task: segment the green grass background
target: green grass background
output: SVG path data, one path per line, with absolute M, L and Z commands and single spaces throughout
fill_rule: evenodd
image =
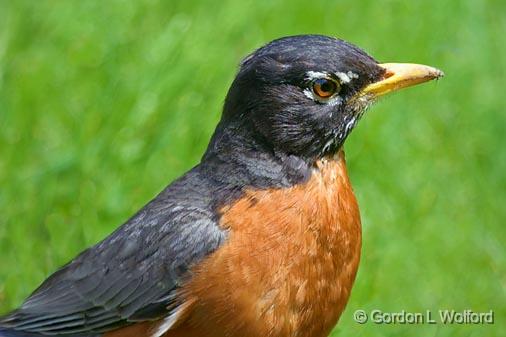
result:
M 505 99 L 506 65 L 506 1 L 426 1 L 252 1 L 14 1 L 0 0 L 0 313 L 15 307 L 49 274 L 86 247 L 103 238 L 177 176 L 197 163 L 217 122 L 225 94 L 242 56 L 275 37 L 304 33 L 320 33 L 341 37 L 361 46 L 381 61 L 419 62 L 437 66 L 446 72 L 446 78 L 390 96 L 371 109 L 346 143 L 349 172 L 361 207 L 364 234 L 363 257 L 351 299 L 332 336 L 504 336 L 506 316 L 506 123 Z M 495 311 L 494 325 L 358 325 L 351 316 L 355 309 L 414 312 L 443 309 Z

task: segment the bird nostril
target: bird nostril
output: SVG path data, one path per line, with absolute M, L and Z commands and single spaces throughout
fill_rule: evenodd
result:
M 393 76 L 394 74 L 394 72 L 390 70 L 387 69 L 383 76 L 383 79 L 387 79 Z

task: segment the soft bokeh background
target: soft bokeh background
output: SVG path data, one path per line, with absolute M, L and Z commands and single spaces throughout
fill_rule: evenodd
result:
M 381 61 L 421 62 L 442 68 L 447 75 L 444 79 L 393 95 L 370 110 L 346 144 L 349 171 L 362 210 L 364 235 L 363 258 L 350 302 L 332 336 L 504 336 L 506 325 L 506 112 L 504 108 L 506 69 L 506 1 L 426 1 L 232 1 L 0 1 L 0 313 L 15 307 L 48 275 L 83 249 L 107 235 L 178 175 L 197 163 L 218 119 L 223 99 L 241 57 L 273 38 L 299 33 L 320 33 L 341 37 L 361 46 Z M 495 311 L 495 325 L 382 325 L 354 323 L 352 314 L 356 309 L 417 312 L 442 309 Z

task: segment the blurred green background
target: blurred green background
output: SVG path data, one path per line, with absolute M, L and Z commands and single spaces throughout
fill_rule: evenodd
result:
M 332 336 L 504 336 L 506 325 L 506 129 L 505 93 L 506 71 L 506 1 L 471 1 L 256 1 L 0 1 L 0 313 L 15 307 L 48 275 L 83 249 L 106 236 L 176 177 L 197 163 L 217 122 L 225 94 L 242 56 L 274 38 L 301 33 L 320 33 L 344 38 L 362 47 L 381 61 L 423 62 L 443 69 L 447 76 L 439 81 L 406 90 L 383 100 L 370 110 L 346 143 L 349 172 L 361 207 L 364 235 L 363 256 L 353 294 Z M 494 325 L 398 325 L 356 324 L 352 314 L 356 309 L 421 312 L 442 309 L 495 311 Z

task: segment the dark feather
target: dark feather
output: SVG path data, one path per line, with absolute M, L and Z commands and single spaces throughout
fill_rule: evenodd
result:
M 86 251 L 51 276 L 30 296 L 18 310 L 0 320 L 0 326 L 28 332 L 48 334 L 75 334 L 93 332 L 103 332 L 141 320 L 151 320 L 163 317 L 177 308 L 175 297 L 176 290 L 188 276 L 188 271 L 191 267 L 218 247 L 226 239 L 226 232 L 219 228 L 216 222 L 216 215 L 212 205 L 215 199 L 210 185 L 201 176 L 198 169 L 194 169 L 171 185 L 121 227 L 104 240 Z

